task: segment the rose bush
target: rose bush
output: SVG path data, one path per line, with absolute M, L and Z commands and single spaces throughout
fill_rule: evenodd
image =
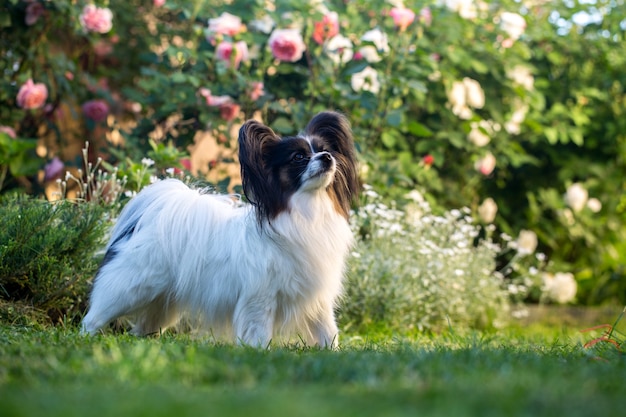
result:
M 626 272 L 624 172 L 626 56 L 625 27 L 619 1 L 553 3 L 531 0 L 492 3 L 467 0 L 422 2 L 408 1 L 246 2 L 149 1 L 145 0 L 73 1 L 11 0 L 0 6 L 1 52 L 0 124 L 15 129 L 17 139 L 0 132 L 0 160 L 5 188 L 24 187 L 36 193 L 45 187 L 43 167 L 57 157 L 71 167 L 87 138 L 93 145 L 91 151 L 126 173 L 149 152 L 165 152 L 162 158 L 155 157 L 157 171 L 183 166 L 176 159 L 196 145 L 200 131 L 211 135 L 226 148 L 232 143 L 237 124 L 249 117 L 261 117 L 280 134 L 293 134 L 317 111 L 333 107 L 350 115 L 362 160 L 362 178 L 393 200 L 417 187 L 436 208 L 470 207 L 476 218 L 492 219 L 498 229 L 514 237 L 522 230 L 532 230 L 538 237 L 538 249 L 549 257 L 545 267 L 552 272 L 572 272 L 578 282 L 577 300 L 590 302 L 626 298 Z M 95 100 L 108 106 L 106 119 L 76 118 L 85 103 Z M 574 183 L 586 191 L 587 203 L 581 205 L 568 190 Z M 219 170 L 230 158 L 192 169 Z

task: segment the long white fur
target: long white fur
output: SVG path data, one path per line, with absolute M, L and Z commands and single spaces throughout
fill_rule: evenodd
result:
M 278 215 L 270 225 L 260 228 L 250 205 L 235 203 L 231 197 L 201 193 L 176 180 L 164 180 L 147 187 L 126 206 L 115 227 L 111 239 L 117 254 L 102 266 L 95 280 L 88 313 L 83 320 L 83 331 L 92 334 L 116 317 L 134 315 L 136 320 L 133 332 L 140 335 L 158 332 L 176 323 L 184 312 L 201 316 L 215 333 L 233 337 L 240 343 L 264 347 L 274 338 L 296 333 L 308 343 L 331 347 L 338 346 L 338 332 L 334 315 L 335 302 L 341 293 L 345 259 L 352 242 L 352 235 L 346 219 L 337 213 L 324 187 L 296 191 L 290 200 L 289 210 Z M 330 182 L 333 171 L 318 181 Z M 137 225 L 130 236 L 124 236 L 136 221 Z

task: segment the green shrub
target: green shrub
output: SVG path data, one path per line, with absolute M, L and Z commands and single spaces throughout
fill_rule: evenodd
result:
M 358 238 L 349 266 L 345 300 L 340 311 L 342 321 L 347 328 L 374 324 L 403 332 L 414 330 L 438 331 L 444 326 L 480 328 L 498 327 L 504 324 L 510 312 L 509 296 L 501 275 L 496 272 L 495 259 L 501 248 L 488 240 L 478 239 L 480 228 L 474 224 L 467 210 L 452 210 L 440 215 L 433 214 L 428 204 L 422 201 L 411 202 L 403 211 L 385 205 L 377 194 L 370 189 L 366 193 L 367 201 L 354 216 L 353 228 Z
M 0 319 L 4 321 L 45 321 L 54 323 L 64 320 L 73 320 L 82 312 L 86 298 L 88 281 L 97 269 L 97 261 L 94 254 L 102 243 L 105 229 L 102 208 L 95 204 L 77 204 L 65 200 L 55 203 L 51 203 L 22 196 L 5 196 L 0 203 L 0 222 L 3 226 L 0 230 Z

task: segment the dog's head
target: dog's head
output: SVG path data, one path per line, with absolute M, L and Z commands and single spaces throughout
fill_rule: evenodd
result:
M 255 206 L 259 223 L 270 221 L 282 212 L 288 210 L 290 198 L 297 192 L 315 193 L 326 192 L 333 202 L 336 210 L 347 219 L 352 201 L 356 196 L 359 186 L 357 174 L 357 163 L 351 129 L 348 120 L 342 114 L 334 112 L 322 112 L 314 117 L 300 135 L 281 138 L 268 127 L 259 122 L 252 120 L 245 123 L 239 131 L 239 153 L 243 190 L 248 201 Z

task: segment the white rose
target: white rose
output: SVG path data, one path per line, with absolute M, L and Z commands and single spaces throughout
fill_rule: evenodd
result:
M 497 203 L 493 199 L 489 197 L 489 198 L 485 199 L 478 208 L 478 214 L 481 220 L 485 223 L 492 223 L 495 219 L 498 209 Z
M 351 85 L 353 89 L 357 92 L 362 91 L 368 91 L 376 95 L 380 90 L 380 84 L 378 80 L 378 75 L 375 69 L 369 66 L 361 71 L 352 75 L 351 81 Z
M 467 19 L 473 19 L 477 17 L 477 9 L 475 4 L 473 0 L 443 0 L 446 7 L 450 10 L 457 12 L 462 18 Z
M 471 130 L 468 135 L 468 140 L 477 146 L 481 147 L 486 145 L 490 142 L 491 136 L 495 131 L 500 131 L 500 125 L 491 121 L 482 120 L 478 122 L 470 122 Z
M 587 207 L 594 213 L 598 213 L 602 208 L 602 204 L 601 201 L 596 198 L 590 198 L 587 203 Z
M 330 39 L 327 43 L 325 47 L 325 51 L 328 57 L 337 65 L 341 64 L 345 64 L 350 61 L 353 57 L 353 45 L 351 41 L 346 37 L 339 34 Z
M 531 91 L 534 89 L 534 78 L 529 68 L 525 66 L 518 65 L 513 68 L 507 71 L 507 77 L 513 81 L 516 84 L 523 86 L 526 90 Z
M 264 15 L 262 18 L 251 21 L 249 25 L 252 30 L 266 34 L 271 33 L 275 25 L 274 20 L 268 15 Z
M 520 133 L 521 129 L 521 125 L 525 119 L 527 113 L 529 109 L 528 105 L 523 103 L 519 100 L 516 100 L 514 107 L 514 111 L 511 116 L 509 120 L 505 123 L 504 127 L 507 132 L 515 135 Z
M 562 304 L 573 301 L 577 292 L 577 284 L 573 274 L 560 272 L 555 274 L 543 274 L 544 292 L 549 299 L 555 302 Z
M 528 230 L 521 230 L 518 236 L 517 243 L 517 250 L 519 254 L 523 256 L 531 254 L 536 250 L 538 243 L 537 236 L 535 232 Z
M 479 109 L 483 107 L 485 103 L 485 97 L 484 92 L 480 85 L 477 81 L 470 78 L 465 77 L 463 80 L 463 85 L 465 86 L 466 96 L 466 101 L 469 106 L 474 108 Z
M 361 37 L 361 41 L 371 42 L 375 45 L 367 45 L 360 48 L 359 51 L 363 57 L 367 62 L 374 63 L 381 61 L 380 53 L 387 53 L 389 50 L 389 46 L 386 34 L 377 28 L 367 32 Z
M 516 40 L 525 32 L 526 26 L 526 22 L 524 18 L 520 15 L 516 13 L 507 12 L 503 12 L 500 16 L 500 27 L 503 31 L 507 33 L 512 40 Z
M 587 203 L 588 199 L 588 192 L 581 183 L 575 183 L 567 188 L 565 196 L 565 203 L 575 212 L 579 212 L 584 208 Z

